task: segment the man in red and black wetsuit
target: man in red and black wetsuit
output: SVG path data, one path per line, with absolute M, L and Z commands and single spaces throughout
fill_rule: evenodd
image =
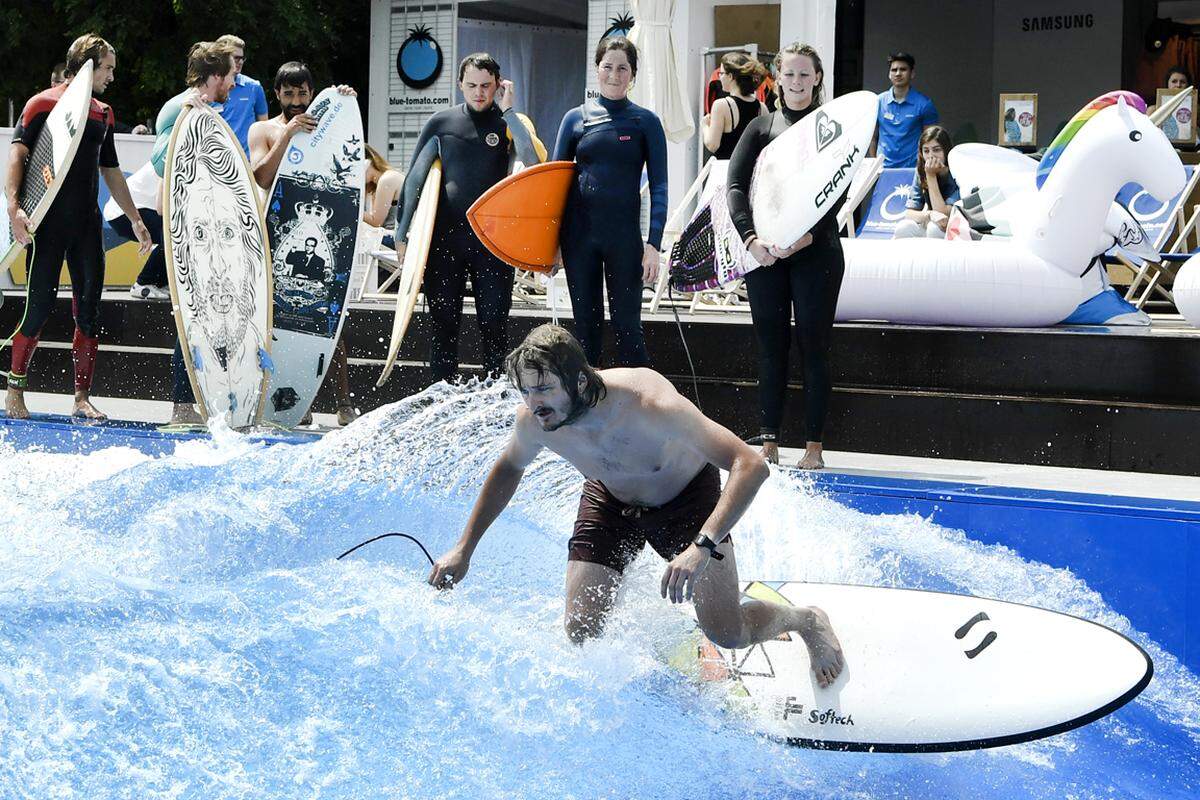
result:
M 66 68 L 68 82 L 90 58 L 93 62 L 93 96 L 80 145 L 56 198 L 36 230 L 36 246 L 26 248 L 28 298 L 25 318 L 13 342 L 5 406 L 9 418 L 29 418 L 24 399 L 29 364 L 41 331 L 55 303 L 60 270 L 65 256 L 73 288 L 73 313 L 76 323 L 73 344 L 75 391 L 72 415 L 101 420 L 106 417 L 93 406 L 89 398 L 98 344 L 97 330 L 98 308 L 104 281 L 105 255 L 97 196 L 99 172 L 103 174 L 110 192 L 130 221 L 143 256 L 154 245 L 131 197 L 119 164 L 113 136 L 115 117 L 109 106 L 95 99 L 112 82 L 115 69 L 115 50 L 97 34 L 85 34 L 73 42 L 67 53 Z M 13 135 L 6 177 L 9 216 L 14 239 L 27 247 L 30 243 L 29 219 L 17 203 L 28 159 L 49 114 L 70 84 L 65 83 L 38 94 L 27 102 Z

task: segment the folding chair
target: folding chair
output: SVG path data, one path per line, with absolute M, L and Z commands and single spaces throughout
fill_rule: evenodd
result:
M 1176 196 L 1156 209 L 1144 209 L 1149 197 L 1138 184 L 1129 184 L 1118 193 L 1117 199 L 1126 205 L 1154 240 L 1155 247 L 1161 254 L 1176 255 L 1190 251 L 1189 240 L 1197 235 L 1197 224 L 1200 219 L 1200 206 L 1195 207 L 1190 217 L 1185 218 L 1185 209 L 1200 181 L 1200 171 L 1191 165 L 1186 165 L 1187 180 L 1184 189 Z M 1139 268 L 1117 254 L 1117 258 L 1134 274 L 1124 298 L 1141 310 L 1149 303 L 1174 304 L 1173 294 L 1161 283 L 1164 275 L 1173 281 L 1176 259 L 1165 258 L 1158 262 L 1144 262 Z
M 846 200 L 838 214 L 838 231 L 845 231 L 848 238 L 855 238 L 857 233 L 856 227 L 853 223 L 854 213 L 871 193 L 883 170 L 883 159 L 878 157 L 865 158 L 856 174 L 848 190 Z
M 907 201 L 914 171 L 908 168 L 881 168 L 871 188 L 866 213 L 854 232 L 855 238 L 876 239 L 891 239 L 899 223 L 904 217 L 905 206 Z

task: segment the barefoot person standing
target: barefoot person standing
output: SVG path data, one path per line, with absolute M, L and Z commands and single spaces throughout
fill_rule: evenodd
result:
M 141 255 L 146 255 L 154 243 L 132 199 L 119 163 L 113 137 L 115 117 L 110 106 L 96 99 L 113 82 L 116 65 L 116 51 L 106 40 L 91 32 L 76 39 L 66 53 L 66 81 L 29 99 L 13 132 L 6 177 L 9 217 L 14 240 L 28 247 L 33 240 L 28 218 L 17 204 L 28 161 L 48 117 L 68 87 L 70 80 L 90 59 L 93 63 L 92 96 L 79 148 L 58 193 L 36 232 L 36 244 L 26 250 L 28 301 L 24 320 L 13 340 L 5 406 L 9 418 L 29 418 L 23 395 L 28 383 L 28 369 L 44 325 L 55 305 L 62 262 L 66 260 L 72 286 L 75 329 L 72 344 L 75 389 L 72 415 L 95 420 L 107 419 L 89 400 L 98 348 L 98 309 L 104 282 L 105 258 L 100 211 L 96 201 L 99 178 L 102 174 L 111 194 L 129 220 Z
M 756 600 L 742 601 L 730 532 L 770 473 L 762 457 L 728 430 L 707 418 L 663 377 L 649 368 L 619 368 L 597 371 L 588 364 L 581 345 L 564 329 L 547 323 L 534 330 L 506 359 L 506 372 L 523 397 L 509 445 L 490 471 L 458 544 L 435 563 L 428 581 L 439 588 L 460 582 L 466 576 L 472 555 L 482 536 L 512 498 L 525 470 L 544 447 L 563 457 L 587 477 L 568 550 L 565 629 L 576 644 L 600 634 L 615 601 L 623 572 L 648 542 L 669 563 L 661 579 L 661 595 L 674 603 L 693 600 L 701 630 L 721 648 L 742 648 L 795 631 L 807 645 L 817 682 L 824 687 L 833 682 L 844 667 L 840 645 L 824 612 L 814 607 L 792 607 Z M 720 487 L 719 468 L 730 472 L 724 492 Z

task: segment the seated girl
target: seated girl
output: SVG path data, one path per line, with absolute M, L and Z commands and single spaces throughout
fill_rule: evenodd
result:
M 948 132 L 939 125 L 931 125 L 924 130 L 920 139 L 918 161 L 906 206 L 905 217 L 896 228 L 892 238 L 944 238 L 951 206 L 960 200 L 959 188 L 950 173 L 946 157 L 952 146 Z

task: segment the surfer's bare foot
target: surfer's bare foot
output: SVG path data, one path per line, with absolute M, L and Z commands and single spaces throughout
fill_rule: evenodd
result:
M 73 405 L 72 412 L 72 417 L 81 417 L 89 420 L 104 421 L 108 419 L 107 415 L 99 411 L 90 401 L 89 396 L 86 392 L 76 392 Z
M 815 470 L 824 469 L 825 465 L 823 458 L 823 447 L 821 443 L 817 442 L 807 442 L 805 452 L 798 465 L 799 468 L 805 470 Z
M 174 403 L 172 415 L 169 425 L 198 425 L 203 424 L 203 420 L 193 404 L 187 403 Z
M 824 611 L 814 606 L 803 609 L 805 622 L 797 632 L 805 643 L 809 651 L 810 661 L 820 687 L 825 688 L 832 684 L 843 669 L 845 664 L 839 640 L 834 633 L 828 617 Z
M 6 397 L 5 408 L 8 418 L 13 419 L 28 419 L 30 415 L 24 401 L 23 390 L 11 386 L 7 388 Z
M 779 464 L 779 448 L 776 442 L 771 441 L 763 443 L 760 452 L 762 456 L 769 464 Z

